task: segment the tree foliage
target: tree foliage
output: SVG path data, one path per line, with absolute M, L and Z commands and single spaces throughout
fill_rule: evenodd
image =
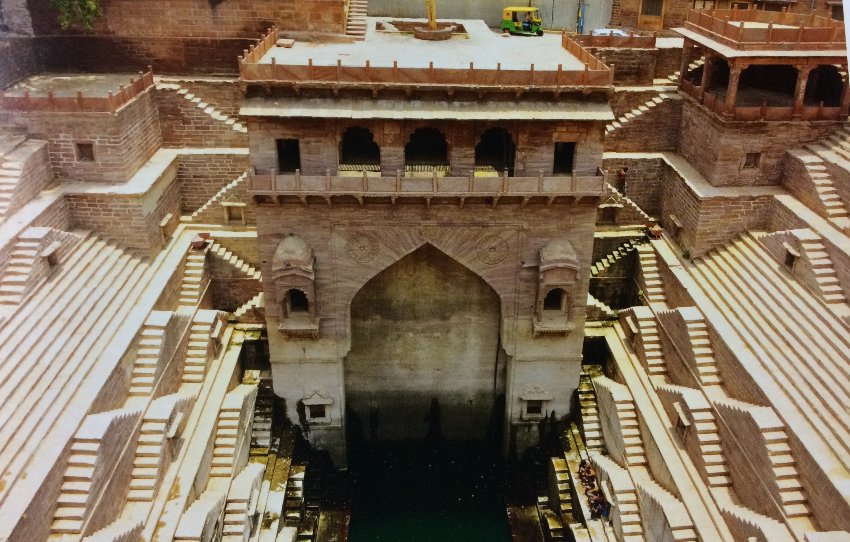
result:
M 58 11 L 58 20 L 60 27 L 64 30 L 68 28 L 75 23 L 79 23 L 88 29 L 92 28 L 95 18 L 101 14 L 101 9 L 98 0 L 50 0 L 51 5 Z

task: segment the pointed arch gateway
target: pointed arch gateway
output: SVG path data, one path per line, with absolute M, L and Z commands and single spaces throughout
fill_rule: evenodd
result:
M 501 428 L 501 412 L 495 413 L 498 396 L 504 393 L 505 356 L 501 348 L 499 335 L 501 318 L 500 299 L 495 290 L 474 272 L 431 245 L 425 244 L 372 277 L 355 295 L 351 304 L 351 349 L 343 362 L 347 409 L 364 422 L 366 434 L 374 432 L 380 440 L 421 440 L 434 429 L 434 404 L 438 405 L 440 432 L 448 440 L 483 440 Z

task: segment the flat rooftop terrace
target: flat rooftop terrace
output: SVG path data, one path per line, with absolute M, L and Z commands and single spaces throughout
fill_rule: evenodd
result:
M 584 62 L 563 48 L 561 34 L 550 33 L 539 36 L 513 36 L 505 37 L 491 29 L 481 20 L 443 20 L 439 21 L 460 23 L 466 30 L 466 35 L 455 35 L 451 40 L 434 42 L 416 39 L 409 32 L 390 32 L 377 30 L 378 23 L 390 23 L 394 21 L 428 23 L 423 19 L 377 18 L 369 17 L 367 21 L 367 30 L 364 42 L 344 43 L 296 42 L 291 48 L 273 47 L 258 60 L 259 64 L 270 64 L 273 58 L 277 64 L 307 65 L 311 59 L 316 66 L 335 66 L 339 60 L 344 65 L 363 66 L 368 60 L 372 67 L 392 67 L 395 61 L 401 68 L 428 68 L 432 61 L 434 69 L 468 69 L 471 62 L 476 68 L 495 70 L 500 63 L 503 70 L 528 70 L 533 63 L 536 70 L 557 70 L 560 63 L 563 70 L 584 70 Z
M 145 73 L 90 74 L 72 73 L 48 73 L 30 76 L 0 92 L 0 109 L 31 111 L 77 112 L 105 112 L 114 113 L 134 98 L 154 85 L 153 73 L 149 71 Z
M 89 97 L 107 97 L 110 92 L 115 92 L 119 89 L 120 85 L 129 86 L 131 78 L 138 79 L 140 74 L 127 73 L 105 74 L 59 73 L 46 73 L 31 76 L 9 87 L 2 92 L 6 96 L 17 96 L 22 97 L 27 91 L 32 96 L 47 96 L 51 90 L 56 97 L 75 97 L 79 91 Z
M 411 32 L 377 30 L 378 22 L 385 28 L 393 22 L 406 29 L 415 24 L 426 24 L 424 20 L 409 19 L 369 18 L 365 41 L 344 43 L 293 42 L 281 47 L 275 26 L 240 58 L 240 77 L 245 82 L 261 82 L 265 85 L 330 88 L 336 92 L 341 88 L 367 88 L 375 92 L 385 89 L 448 90 L 472 87 L 478 91 L 513 92 L 562 92 L 569 89 L 594 90 L 610 89 L 613 83 L 612 70 L 566 34 L 546 34 L 542 36 L 502 36 L 478 20 L 440 21 L 461 24 L 466 32 L 449 40 L 436 42 L 416 39 Z

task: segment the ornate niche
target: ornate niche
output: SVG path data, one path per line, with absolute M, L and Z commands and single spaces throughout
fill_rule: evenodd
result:
M 273 258 L 272 275 L 276 302 L 279 308 L 279 331 L 288 337 L 318 338 L 319 323 L 315 292 L 315 273 L 314 269 L 315 259 L 312 248 L 300 237 L 290 234 L 278 244 Z
M 538 287 L 534 310 L 533 323 L 534 335 L 546 334 L 567 335 L 574 327 L 572 320 L 572 308 L 578 276 L 579 262 L 577 255 L 571 243 L 565 239 L 552 239 L 540 249 Z

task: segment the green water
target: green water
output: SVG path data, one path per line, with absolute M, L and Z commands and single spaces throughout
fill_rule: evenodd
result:
M 419 446 L 383 445 L 364 449 L 349 460 L 352 480 L 352 513 L 348 542 L 510 542 L 510 534 L 502 492 L 502 468 L 496 455 L 481 447 L 445 444 L 438 450 L 428 450 Z

